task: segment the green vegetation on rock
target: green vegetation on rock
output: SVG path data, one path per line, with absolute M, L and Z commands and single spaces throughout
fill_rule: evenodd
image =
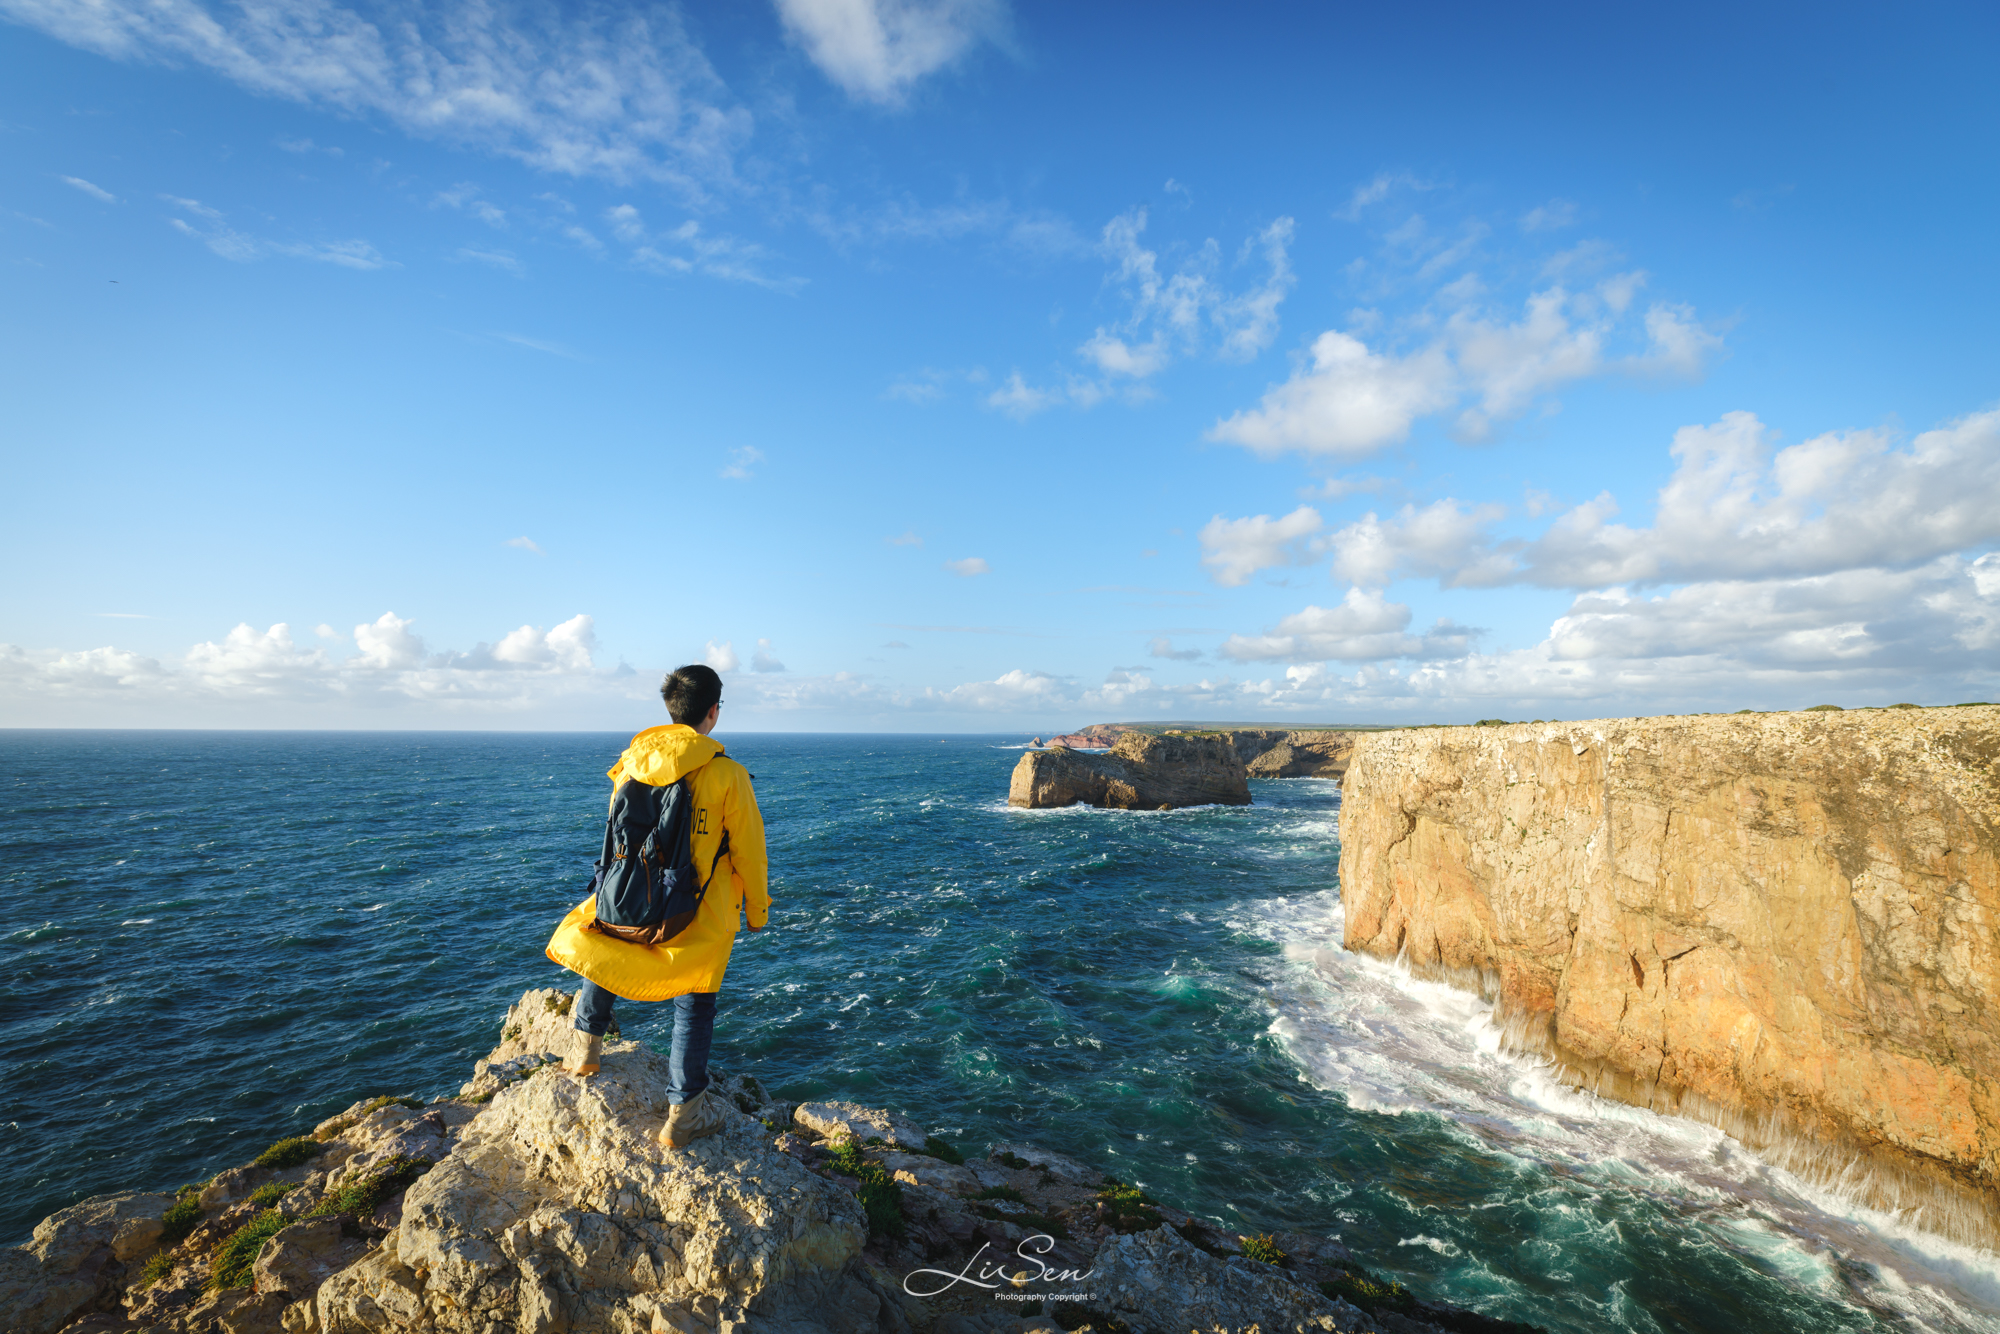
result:
M 211 1259 L 211 1276 L 207 1287 L 213 1289 L 247 1287 L 252 1281 L 254 1264 L 266 1241 L 290 1222 L 277 1209 L 266 1209 L 229 1236 L 215 1251 Z
M 1276 1265 L 1282 1265 L 1287 1257 L 1270 1234 L 1261 1234 L 1256 1236 L 1245 1237 L 1242 1244 L 1245 1257 L 1255 1261 Z
M 351 1183 L 321 1200 L 306 1216 L 310 1218 L 344 1215 L 366 1218 L 372 1215 L 384 1200 L 404 1189 L 431 1168 L 431 1160 L 400 1155 L 389 1160 L 359 1182 Z
M 901 1206 L 902 1188 L 887 1171 L 878 1164 L 866 1160 L 861 1143 L 850 1134 L 832 1142 L 829 1150 L 834 1170 L 861 1182 L 859 1197 L 867 1217 L 871 1235 L 886 1235 L 899 1240 L 904 1237 L 904 1223 Z
M 277 1182 L 270 1182 L 258 1188 L 250 1197 L 251 1202 L 262 1208 L 267 1208 L 276 1204 L 278 1200 L 296 1188 L 296 1186 Z
M 151 1286 L 169 1273 L 176 1263 L 170 1250 L 163 1248 L 152 1255 L 143 1267 L 137 1286 L 142 1290 Z
M 203 1213 L 199 1200 L 199 1187 L 191 1185 L 182 1188 L 179 1197 L 163 1216 L 163 1228 L 159 1241 L 163 1252 L 176 1246 L 190 1234 L 199 1223 Z
M 278 1141 L 253 1160 L 253 1166 L 280 1170 L 297 1166 L 325 1152 L 325 1145 L 309 1136 L 297 1136 Z
M 1110 1224 L 1114 1230 L 1123 1233 L 1147 1231 L 1160 1226 L 1163 1221 L 1156 1208 L 1157 1202 L 1149 1198 L 1139 1187 L 1126 1184 L 1114 1178 L 1107 1178 L 1107 1184 L 1098 1193 L 1098 1200 L 1111 1214 Z

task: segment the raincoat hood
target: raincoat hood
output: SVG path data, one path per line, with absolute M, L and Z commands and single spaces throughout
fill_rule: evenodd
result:
M 628 779 L 636 779 L 651 786 L 668 786 L 725 752 L 721 744 L 683 724 L 668 724 L 647 729 L 635 736 L 616 764 L 606 774 L 614 786 Z

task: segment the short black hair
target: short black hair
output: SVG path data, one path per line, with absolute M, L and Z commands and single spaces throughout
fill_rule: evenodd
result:
M 661 694 L 673 722 L 689 726 L 697 726 L 721 700 L 722 682 L 715 670 L 704 664 L 696 663 L 679 667 L 669 674 L 662 683 Z

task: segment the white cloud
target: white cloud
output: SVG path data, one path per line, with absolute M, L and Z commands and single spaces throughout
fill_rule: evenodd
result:
M 1676 469 L 1657 495 L 1652 526 L 1634 527 L 1612 521 L 1619 507 L 1608 493 L 1559 513 L 1536 538 L 1500 540 L 1487 530 L 1505 512 L 1496 505 L 1468 507 L 1448 499 L 1383 520 L 1372 513 L 1333 535 L 1337 571 L 1354 582 L 1379 587 L 1400 576 L 1434 577 L 1447 586 L 1484 587 L 1518 583 L 1569 589 L 1815 576 L 1859 569 L 1905 569 L 2000 541 L 2000 410 L 1989 410 L 1919 434 L 1902 450 L 1885 430 L 1831 432 L 1780 450 L 1766 425 L 1749 412 L 1730 412 L 1711 425 L 1681 427 L 1670 446 Z
M 752 671 L 759 673 L 782 673 L 787 670 L 784 664 L 771 654 L 771 639 L 761 637 L 757 642 L 757 648 L 752 659 Z
M 419 718 L 529 713 L 563 701 L 616 699 L 633 693 L 591 662 L 595 641 L 591 617 L 582 614 L 544 633 L 531 625 L 468 652 L 430 653 L 407 619 L 389 613 L 354 628 L 355 653 L 337 659 L 326 648 L 299 646 L 285 622 L 261 631 L 242 623 L 218 640 L 194 644 L 175 664 L 111 647 L 78 652 L 36 652 L 0 645 L 0 717 L 31 719 L 61 718 L 71 724 L 224 722 L 239 725 L 349 726 L 387 713 Z M 313 633 L 336 644 L 348 637 L 322 623 Z
M 1176 357 L 1196 350 L 1208 334 L 1218 337 L 1217 353 L 1227 360 L 1246 361 L 1267 348 L 1276 336 L 1279 307 L 1295 281 L 1287 256 L 1295 225 L 1290 217 L 1281 217 L 1245 245 L 1239 264 L 1259 252 L 1269 272 L 1262 284 L 1232 295 L 1219 283 L 1220 249 L 1212 238 L 1190 255 L 1170 275 L 1164 273 L 1159 254 L 1139 244 L 1148 220 L 1143 207 L 1112 219 L 1103 229 L 1101 249 L 1117 265 L 1110 280 L 1121 288 L 1130 306 L 1127 316 L 1115 324 L 1099 327 L 1077 351 L 1106 376 L 1142 379 L 1158 373 Z
M 1316 539 L 1323 522 L 1317 510 L 1303 505 L 1278 520 L 1266 515 L 1230 520 L 1217 515 L 1197 535 L 1203 550 L 1202 561 L 1217 584 L 1232 587 L 1246 584 L 1259 570 L 1281 566 L 1311 564 L 1324 548 L 1324 542 Z
M 499 229 L 505 229 L 508 221 L 505 211 L 498 206 L 480 197 L 481 187 L 469 182 L 462 182 L 437 194 L 433 202 L 435 206 L 444 206 L 468 212 L 490 226 Z
M 1295 281 L 1288 258 L 1295 225 L 1289 216 L 1277 219 L 1244 243 L 1236 265 L 1259 263 L 1268 271 L 1262 280 L 1235 292 L 1220 277 L 1224 267 L 1220 245 L 1210 238 L 1169 269 L 1159 252 L 1140 244 L 1149 217 L 1142 207 L 1114 217 L 1103 229 L 1098 251 L 1115 265 L 1106 280 L 1126 305 L 1120 318 L 1098 326 L 1075 350 L 1088 367 L 1088 374 L 1063 372 L 1061 387 L 1029 385 L 1017 369 L 983 400 L 986 406 L 1021 420 L 1065 403 L 1087 409 L 1112 396 L 1139 403 L 1154 395 L 1146 382 L 1180 359 L 1207 350 L 1225 360 L 1246 361 L 1268 348 L 1277 335 L 1279 308 Z
M 223 221 L 225 214 L 194 199 L 163 195 L 164 200 L 204 221 L 197 227 L 180 218 L 168 218 L 169 225 L 184 235 L 202 242 L 216 255 L 243 264 L 274 255 L 293 257 L 364 271 L 378 270 L 393 265 L 363 239 L 325 242 L 280 242 L 234 230 Z
M 1258 408 L 1240 411 L 1214 425 L 1209 438 L 1242 444 L 1267 457 L 1289 449 L 1343 457 L 1360 457 L 1407 438 L 1415 419 L 1441 410 L 1454 400 L 1454 374 L 1448 355 L 1437 346 L 1401 359 L 1371 353 L 1360 340 L 1334 330 L 1319 335 L 1312 346 L 1312 366 L 1267 392 Z
M 761 246 L 729 235 L 704 232 L 700 222 L 692 218 L 665 232 L 649 230 L 636 206 L 624 203 L 607 210 L 605 217 L 615 236 L 630 247 L 633 265 L 662 277 L 695 274 L 731 281 L 743 282 L 784 293 L 795 293 L 806 281 L 796 276 L 775 276 L 768 272 L 769 257 Z M 584 234 L 591 246 L 597 242 Z
M 1433 187 L 1406 172 L 1383 172 L 1355 189 L 1351 195 L 1348 204 L 1334 214 L 1335 218 L 1345 221 L 1358 221 L 1364 212 L 1387 199 L 1399 190 L 1422 192 Z
M 545 554 L 542 547 L 530 538 L 523 535 L 505 540 L 505 546 L 521 549 L 537 555 Z
M 1386 709 L 1444 706 L 1500 711 L 1476 701 L 1510 700 L 1537 713 L 1584 702 L 1600 713 L 1680 707 L 1796 707 L 1819 702 L 1947 701 L 1991 695 L 2000 678 L 2000 497 L 2000 409 L 1968 416 L 1919 434 L 1904 447 L 1882 431 L 1833 432 L 1778 450 L 1768 428 L 1747 412 L 1675 433 L 1675 471 L 1659 493 L 1651 527 L 1621 526 L 1609 495 L 1567 509 L 1534 536 L 1497 538 L 1502 507 L 1443 500 L 1384 518 L 1372 513 L 1332 534 L 1333 573 L 1353 584 L 1339 608 L 1309 607 L 1260 636 L 1233 635 L 1220 649 L 1224 657 L 1296 662 L 1416 660 L 1408 666 L 1366 667 L 1343 679 L 1320 666 L 1293 681 L 1289 697 Z M 1422 637 L 1408 635 L 1409 608 L 1385 600 L 1379 588 L 1405 577 L 1433 578 L 1446 588 L 1531 584 L 1574 591 L 1570 605 L 1535 647 L 1489 654 L 1469 652 L 1472 632 L 1441 624 Z
M 922 547 L 923 539 L 912 530 L 906 530 L 902 535 L 884 539 L 888 544 L 894 546 L 911 546 Z
M 765 456 L 761 450 L 753 446 L 740 446 L 731 448 L 730 455 L 731 462 L 721 470 L 719 477 L 731 480 L 750 480 L 754 475 L 753 468 L 764 460 Z
M 561 173 L 664 182 L 693 197 L 733 175 L 733 155 L 751 132 L 751 115 L 735 106 L 672 8 L 541 7 L 505 2 L 453 9 L 395 2 L 365 14 L 330 0 L 256 0 L 212 7 L 195 0 L 0 0 L 0 14 L 68 43 L 122 61 L 205 67 L 252 91 L 365 119 L 382 118 L 410 135 L 473 146 Z
M 498 662 L 530 667 L 552 667 L 570 671 L 588 671 L 592 665 L 592 653 L 596 646 L 593 618 L 580 614 L 544 633 L 538 626 L 524 625 L 506 635 L 493 649 L 492 656 Z
M 1476 284 L 1453 284 L 1438 295 L 1451 308 L 1441 330 L 1415 351 L 1399 354 L 1373 350 L 1352 332 L 1327 331 L 1312 343 L 1311 361 L 1265 394 L 1260 404 L 1216 422 L 1208 437 L 1239 444 L 1267 456 L 1289 450 L 1356 459 L 1407 439 L 1416 421 L 1473 399 L 1456 417 L 1455 430 L 1469 440 L 1487 437 L 1496 422 L 1519 416 L 1551 392 L 1567 384 L 1612 372 L 1696 377 L 1722 348 L 1720 337 L 1699 325 L 1690 307 L 1655 304 L 1643 316 L 1644 340 L 1628 355 L 1611 355 L 1613 340 L 1636 338 L 1627 318 L 1644 273 L 1615 274 L 1584 291 L 1574 293 L 1559 285 L 1529 294 L 1519 318 L 1501 319 L 1480 306 Z
M 409 631 L 412 620 L 396 617 L 393 612 L 385 612 L 376 622 L 357 625 L 353 633 L 359 653 L 355 661 L 365 666 L 382 669 L 403 669 L 417 666 L 426 655 L 423 640 Z M 249 633 L 249 627 L 243 624 L 231 637 Z M 190 653 L 191 660 L 194 654 L 214 646 L 202 645 Z M 285 627 L 277 626 L 272 633 Z
M 1169 636 L 1158 636 L 1149 643 L 1149 655 L 1155 658 L 1176 661 L 1196 661 L 1204 655 L 1200 649 L 1175 649 Z
M 1317 662 L 1330 660 L 1371 661 L 1406 657 L 1423 658 L 1463 655 L 1473 632 L 1442 622 L 1420 637 L 1407 633 L 1412 611 L 1404 604 L 1386 602 L 1379 592 L 1351 587 L 1341 604 L 1332 608 L 1312 606 L 1283 619 L 1267 634 L 1260 636 L 1231 635 L 1218 650 L 1221 656 L 1241 661 Z
M 301 649 L 293 643 L 288 625 L 279 622 L 260 634 L 247 624 L 239 624 L 219 643 L 205 642 L 192 647 L 186 656 L 186 670 L 211 687 L 260 693 L 287 690 L 299 677 L 323 674 L 332 664 L 324 649 Z M 357 637 L 368 627 L 357 627 Z
M 1506 561 L 1499 553 L 1484 549 L 1486 527 L 1506 514 L 1504 506 L 1489 504 L 1462 507 L 1456 500 L 1443 499 L 1421 509 L 1408 504 L 1387 523 L 1372 512 L 1334 534 L 1329 542 L 1336 553 L 1332 567 L 1336 576 L 1362 587 L 1381 588 L 1403 574 L 1436 577 L 1449 586 L 1488 586 L 1506 581 Z
M 1650 344 L 1646 352 L 1627 361 L 1626 365 L 1633 370 L 1690 379 L 1697 378 L 1724 346 L 1721 337 L 1700 326 L 1690 305 L 1654 304 L 1644 316 Z
M 1005 36 L 1006 8 L 999 0 L 774 0 L 787 31 L 829 79 L 858 100 L 891 105 L 899 103 L 913 83 L 960 60 L 979 42 Z
M 990 572 L 991 567 L 984 558 L 970 557 L 962 559 L 947 561 L 944 567 L 961 577 L 974 577 Z
M 1531 233 L 1565 228 L 1574 224 L 1577 216 L 1577 206 L 1571 201 L 1558 198 L 1532 209 L 1523 216 L 1520 224 L 1523 231 Z
M 1225 360 L 1246 361 L 1270 347 L 1278 330 L 1278 308 L 1296 280 L 1289 265 L 1287 252 L 1295 231 L 1292 218 L 1284 216 L 1268 226 L 1253 243 L 1246 243 L 1245 254 L 1254 246 L 1262 251 L 1270 272 L 1262 286 L 1219 301 L 1214 318 L 1224 333 L 1220 354 Z
M 1036 389 L 1025 384 L 1020 372 L 1013 371 L 1005 383 L 986 397 L 986 405 L 1020 420 L 1063 402 L 1064 394 Z
M 517 258 L 511 252 L 499 250 L 483 250 L 470 247 L 459 247 L 450 257 L 456 261 L 484 264 L 519 276 L 524 270 Z
M 741 662 L 734 650 L 732 641 L 723 641 L 719 644 L 711 639 L 705 646 L 703 657 L 704 662 L 719 672 L 733 672 L 740 669 Z
M 77 177 L 64 175 L 59 177 L 63 182 L 103 203 L 114 204 L 120 202 L 116 196 L 87 180 Z

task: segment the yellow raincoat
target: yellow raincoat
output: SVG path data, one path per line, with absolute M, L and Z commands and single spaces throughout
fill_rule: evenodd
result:
M 584 929 L 594 917 L 595 897 L 586 897 L 562 921 L 546 947 L 547 957 L 620 997 L 640 1001 L 661 1001 L 691 992 L 718 992 L 729 960 L 742 910 L 753 932 L 765 926 L 770 906 L 765 832 L 747 770 L 724 754 L 721 744 L 680 723 L 647 729 L 636 736 L 608 774 L 614 789 L 627 780 L 663 787 L 694 771 L 693 864 L 705 878 L 714 864 L 714 873 L 694 922 L 669 946 L 643 946 Z M 715 862 L 724 828 L 730 833 L 729 852 Z

